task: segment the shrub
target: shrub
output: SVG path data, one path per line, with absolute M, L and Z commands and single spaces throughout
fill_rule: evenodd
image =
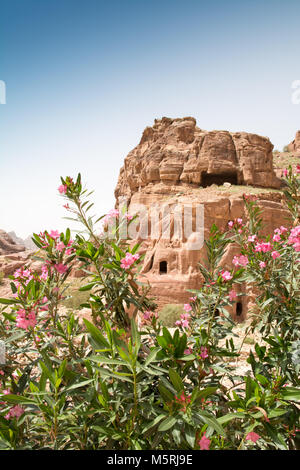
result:
M 6 345 L 7 361 L 0 371 L 0 445 L 2 449 L 246 449 L 299 449 L 299 369 L 300 319 L 299 304 L 299 181 L 290 168 L 287 174 L 286 200 L 294 223 L 291 228 L 279 227 L 272 239 L 262 239 L 260 212 L 254 199 L 244 196 L 248 219 L 229 222 L 230 232 L 222 232 L 214 225 L 206 242 L 207 264 L 200 267 L 204 280 L 202 288 L 192 291 L 191 302 L 184 305 L 173 334 L 161 323 L 145 289 L 138 288 L 135 271 L 140 262 L 137 245 L 132 249 L 117 236 L 122 227 L 121 214 L 112 210 L 104 220 L 104 230 L 112 230 L 113 238 L 96 236 L 92 218 L 86 216 L 91 204 L 83 198 L 88 194 L 82 187 L 80 174 L 75 183 L 70 177 L 63 179 L 59 190 L 69 201 L 66 206 L 87 229 L 87 239 L 82 234 L 71 240 L 70 233 L 46 232 L 33 236 L 44 264 L 40 275 L 26 268 L 20 269 L 11 277 L 12 297 L 0 300 L 1 306 L 0 334 Z M 234 324 L 227 309 L 238 300 L 234 284 L 246 282 L 258 288 L 257 305 L 259 315 L 248 328 L 261 333 L 262 343 L 256 343 L 247 360 L 251 369 L 246 377 L 236 373 L 233 359 L 240 359 L 240 349 L 235 345 Z M 91 293 L 85 306 L 91 310 L 93 322 L 85 320 L 82 324 L 73 313 L 63 314 L 58 310 L 67 288 L 66 281 L 76 258 L 85 264 L 87 283 L 79 291 Z M 241 254 L 233 259 L 234 269 L 224 270 L 219 266 L 227 245 L 233 241 L 240 245 Z M 141 329 L 137 328 L 134 316 L 138 310 L 142 316 Z M 129 320 L 126 309 L 135 307 L 133 318 Z

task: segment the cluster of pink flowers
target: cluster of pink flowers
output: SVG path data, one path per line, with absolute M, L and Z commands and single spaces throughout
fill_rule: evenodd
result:
M 18 418 L 24 413 L 24 409 L 19 405 L 15 405 L 15 406 L 11 408 L 7 414 L 5 415 L 5 419 L 8 420 L 14 417 Z
M 59 193 L 62 194 L 66 194 L 67 190 L 67 185 L 60 185 L 58 188 Z
M 21 286 L 21 282 L 22 280 L 25 284 L 26 286 L 30 281 L 30 280 L 34 279 L 34 275 L 30 268 L 27 268 L 25 269 L 21 267 L 14 272 L 14 276 L 15 280 L 14 283 L 17 289 L 18 288 Z
M 242 234 L 241 233 L 243 232 L 242 228 L 243 226 L 243 222 L 242 218 L 238 218 L 233 221 L 232 220 L 228 222 L 228 226 L 231 230 L 233 228 L 237 229 L 238 233 Z
M 145 311 L 141 320 L 141 325 L 147 324 L 151 323 L 154 318 L 157 319 L 158 317 L 158 313 L 156 312 L 149 311 Z
M 299 252 L 300 250 L 300 225 L 297 226 L 291 229 L 290 234 L 287 241 L 288 245 L 292 245 L 296 252 Z
M 210 444 L 210 439 L 206 437 L 206 433 L 204 432 L 201 438 L 198 442 L 198 444 L 200 448 L 200 450 L 209 450 Z
M 257 440 L 260 439 L 260 435 L 259 435 L 256 433 L 252 431 L 253 432 L 249 432 L 246 437 L 245 440 L 250 440 L 254 443 L 256 443 Z
M 133 254 L 128 252 L 127 252 L 125 256 L 125 258 L 121 259 L 121 268 L 125 269 L 129 269 L 135 262 L 136 261 L 139 259 L 140 255 L 138 254 L 131 255 Z
M 209 357 L 208 350 L 205 346 L 201 346 L 200 353 L 200 358 L 203 360 Z
M 175 396 L 175 401 L 181 405 L 182 405 L 181 411 L 186 412 L 187 407 L 188 405 L 191 401 L 191 395 L 186 396 L 183 390 L 180 396 L 180 397 Z
M 231 280 L 233 276 L 232 276 L 230 272 L 226 270 L 227 271 L 222 270 L 220 274 L 222 277 L 224 281 L 227 281 Z
M 237 298 L 237 294 L 235 290 L 233 289 L 229 291 L 229 299 L 231 302 L 235 300 Z
M 241 266 L 245 267 L 249 262 L 248 257 L 246 255 L 242 255 L 242 254 L 238 257 L 239 256 L 234 256 L 232 263 L 236 266 Z
M 55 264 L 54 267 L 59 274 L 65 274 L 67 272 L 68 268 L 69 267 L 61 263 L 57 263 L 59 264 Z
M 17 311 L 16 324 L 17 327 L 27 330 L 31 327 L 34 328 L 36 324 L 36 315 L 34 311 L 27 312 L 23 309 L 21 309 Z

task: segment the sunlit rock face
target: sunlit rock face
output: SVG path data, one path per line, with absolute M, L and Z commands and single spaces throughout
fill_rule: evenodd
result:
M 268 138 L 243 132 L 232 133 L 225 131 L 204 131 L 196 126 L 196 120 L 191 117 L 179 119 L 163 118 L 144 130 L 140 143 L 128 154 L 121 169 L 115 193 L 117 203 L 125 198 L 130 212 L 139 212 L 139 224 L 133 237 L 133 244 L 137 241 L 142 242 L 141 250 L 145 255 L 139 281 L 151 284 L 151 293 L 157 300 L 159 305 L 188 302 L 192 294 L 187 290 L 199 288 L 203 280 L 198 267 L 199 263 L 205 263 L 205 250 L 201 244 L 208 236 L 213 222 L 222 230 L 227 228 L 228 221 L 240 217 L 245 218 L 242 194 L 248 190 L 239 186 L 257 187 L 257 196 L 269 231 L 285 223 L 286 212 L 283 208 L 280 193 L 268 191 L 264 188 L 280 188 L 281 182 L 275 175 L 273 168 L 273 146 Z M 246 296 L 241 298 L 241 305 L 233 307 L 232 315 L 241 321 L 246 315 L 250 297 L 248 292 Z M 231 243 L 221 263 L 224 268 L 232 268 L 232 259 L 238 252 L 236 247 Z M 186 233 L 183 215 L 178 218 L 178 212 L 188 211 L 193 233 Z M 242 289 L 246 294 L 246 286 L 237 287 L 236 291 Z M 199 220 L 199 206 L 202 206 L 202 214 Z M 147 227 L 146 234 L 140 228 Z

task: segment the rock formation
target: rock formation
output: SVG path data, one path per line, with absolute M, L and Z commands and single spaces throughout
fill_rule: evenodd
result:
M 147 127 L 144 131 L 139 145 L 132 150 L 125 159 L 124 166 L 121 170 L 116 192 L 116 198 L 120 195 L 130 196 L 137 191 L 150 185 L 157 184 L 185 186 L 189 185 L 206 187 L 212 184 L 222 184 L 226 182 L 272 188 L 280 188 L 280 181 L 276 178 L 273 168 L 273 146 L 268 138 L 243 132 L 232 133 L 225 131 L 205 131 L 198 128 L 194 118 L 189 117 L 181 119 L 163 118 L 155 121 L 154 127 Z
M 185 303 L 192 294 L 187 289 L 198 289 L 203 281 L 198 268 L 198 263 L 205 263 L 205 249 L 200 247 L 191 249 L 193 241 L 207 238 L 213 222 L 221 229 L 225 229 L 229 220 L 245 216 L 242 196 L 247 190 L 256 192 L 260 205 L 263 210 L 263 217 L 269 231 L 285 223 L 287 214 L 281 203 L 281 193 L 266 188 L 280 188 L 281 182 L 275 175 L 273 168 L 272 144 L 267 138 L 243 132 L 231 133 L 224 131 L 204 131 L 196 127 L 195 118 L 179 119 L 163 118 L 155 121 L 154 126 L 146 128 L 139 144 L 129 153 L 121 170 L 115 194 L 117 200 L 126 198 L 130 213 L 139 212 L 139 225 L 131 238 L 142 242 L 141 248 L 145 255 L 139 281 L 150 284 L 152 294 L 158 301 L 159 306 L 169 303 Z M 183 207 L 191 211 L 192 226 L 194 233 L 185 234 L 181 226 L 178 230 L 178 213 Z M 235 318 L 245 319 L 250 296 L 244 296 L 232 313 Z M 236 246 L 230 244 L 221 265 L 228 268 L 232 267 L 231 260 L 236 253 Z M 196 211 L 203 206 L 203 227 L 196 231 Z M 169 231 L 169 235 L 165 237 L 163 233 Z M 248 189 L 239 185 L 248 185 Z M 243 293 L 247 293 L 245 285 Z
M 297 156 L 300 156 L 300 130 L 298 131 L 297 132 L 295 138 L 288 146 L 289 153 L 290 152 L 294 154 L 297 154 Z
M 0 229 L 0 255 L 2 255 L 14 253 L 24 251 L 25 249 L 24 245 L 19 244 L 15 242 L 11 236 L 3 230 Z

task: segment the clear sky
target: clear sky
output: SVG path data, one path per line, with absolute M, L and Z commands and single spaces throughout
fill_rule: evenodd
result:
M 13 230 L 24 238 L 33 231 L 64 229 L 68 223 L 61 218 L 65 213 L 57 191 L 60 175 L 75 176 L 80 170 L 89 188 L 95 189 L 94 199 L 99 216 L 115 205 L 113 193 L 124 157 L 138 143 L 144 128 L 153 124 L 153 118 L 195 116 L 199 127 L 209 130 L 213 129 L 242 130 L 268 136 L 278 150 L 290 142 L 300 127 L 300 105 L 292 104 L 292 82 L 300 79 L 299 47 L 300 43 L 300 0 L 218 0 L 210 1 L 191 0 L 0 0 L 0 80 L 6 81 L 7 101 L 5 105 L 0 104 L 0 229 Z

